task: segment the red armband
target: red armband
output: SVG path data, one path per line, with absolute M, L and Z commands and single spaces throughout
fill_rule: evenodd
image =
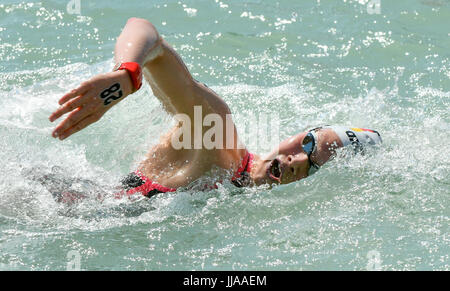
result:
M 116 65 L 113 71 L 122 70 L 127 70 L 131 78 L 133 84 L 134 90 L 133 92 L 135 92 L 141 88 L 142 84 L 142 72 L 141 68 L 139 64 L 135 62 L 126 62 L 124 63 L 120 63 Z

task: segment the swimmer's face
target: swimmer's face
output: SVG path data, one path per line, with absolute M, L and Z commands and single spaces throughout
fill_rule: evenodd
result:
M 256 185 L 265 184 L 287 184 L 299 180 L 308 176 L 309 164 L 308 156 L 304 151 L 302 147 L 302 143 L 307 133 L 305 132 L 293 136 L 281 142 L 272 152 L 265 156 L 263 156 L 261 161 L 256 166 L 252 174 L 254 180 Z
M 287 184 L 301 179 L 307 177 L 310 166 L 308 156 L 304 150 L 302 145 L 307 134 L 307 131 L 293 136 L 283 141 L 270 153 L 259 160 L 252 171 L 252 178 L 256 185 L 265 184 Z M 322 129 L 314 131 L 317 133 L 316 146 L 310 156 L 310 160 L 317 165 L 321 166 L 328 161 L 331 157 L 335 155 L 335 150 L 343 145 L 338 136 L 332 129 Z M 309 143 L 305 140 L 305 146 Z

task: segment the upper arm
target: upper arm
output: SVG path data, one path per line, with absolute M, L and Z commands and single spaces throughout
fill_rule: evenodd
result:
M 160 43 L 160 47 L 156 48 L 158 55 L 154 58 L 145 64 L 144 75 L 150 84 L 155 95 L 162 103 L 167 111 L 172 114 L 183 113 L 193 118 L 194 110 L 194 106 L 202 106 L 202 114 L 214 113 L 221 114 L 229 114 L 229 108 L 225 103 L 215 92 L 193 79 L 189 71 L 179 55 L 175 51 L 168 43 L 163 40 Z

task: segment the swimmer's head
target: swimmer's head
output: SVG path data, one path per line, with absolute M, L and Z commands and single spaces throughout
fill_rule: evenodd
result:
M 301 179 L 310 175 L 334 156 L 338 147 L 353 146 L 357 152 L 369 145 L 378 145 L 382 143 L 381 137 L 378 131 L 362 128 L 335 126 L 328 126 L 314 129 L 307 132 L 303 132 L 293 136 L 283 141 L 269 154 L 261 157 L 255 156 L 254 165 L 251 172 L 251 177 L 256 185 L 265 184 L 287 184 Z
M 255 156 L 254 165 L 251 172 L 252 179 L 256 185 L 267 184 L 287 184 L 305 178 L 313 173 L 315 169 L 323 165 L 335 153 L 335 149 L 343 145 L 334 131 L 330 129 L 321 129 L 313 132 L 303 132 L 295 135 L 283 141 L 268 154 L 264 156 Z

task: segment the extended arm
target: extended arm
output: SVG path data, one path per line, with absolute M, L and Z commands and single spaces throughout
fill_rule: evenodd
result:
M 153 25 L 147 20 L 135 18 L 131 18 L 127 23 L 118 40 L 116 45 L 115 56 L 116 62 L 126 62 L 130 61 L 137 62 L 143 67 L 144 75 L 149 83 L 155 96 L 160 100 L 167 112 L 172 114 L 183 113 L 193 117 L 193 110 L 194 106 L 202 106 L 203 113 L 230 113 L 228 108 L 221 98 L 213 91 L 202 84 L 195 81 L 181 58 L 176 52 L 166 41 L 161 38 Z
M 208 88 L 197 82 L 193 79 L 186 66 L 176 52 L 161 38 L 153 25 L 145 19 L 131 18 L 127 23 L 117 41 L 115 49 L 115 63 L 126 62 L 138 62 L 143 69 L 144 75 L 150 84 L 154 94 L 162 103 L 167 111 L 172 114 L 183 113 L 193 117 L 194 106 L 202 106 L 204 114 L 213 112 L 221 114 L 229 113 L 228 107 L 218 95 Z M 98 75 L 83 83 L 77 88 L 62 97 L 59 101 L 60 107 L 49 118 L 52 123 L 63 115 L 69 113 L 67 117 L 56 127 L 52 134 L 54 138 L 58 137 L 62 140 L 99 120 L 108 110 L 133 92 L 132 83 L 127 71 L 122 70 Z M 109 102 L 105 102 L 105 96 L 111 96 L 115 98 L 107 98 Z

